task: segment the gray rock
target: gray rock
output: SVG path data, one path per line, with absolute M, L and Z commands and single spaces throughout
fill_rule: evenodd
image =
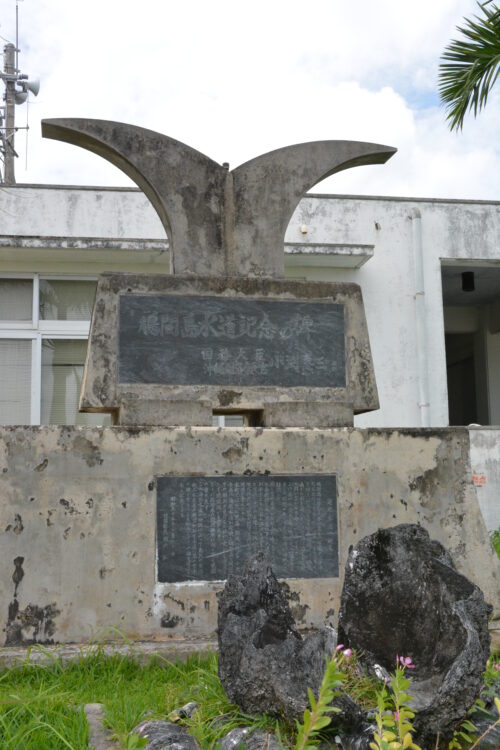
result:
M 180 718 L 190 718 L 195 712 L 198 708 L 198 702 L 191 701 L 181 707 L 178 708 L 171 712 L 170 713 L 170 718 L 173 714 Z
M 414 720 L 415 740 L 423 749 L 434 748 L 438 732 L 441 747 L 445 748 L 454 730 L 481 690 L 483 673 L 489 653 L 488 617 L 492 607 L 485 603 L 481 590 L 457 571 L 449 554 L 439 542 L 431 540 L 427 532 L 418 525 L 405 524 L 387 529 L 381 529 L 360 541 L 350 552 L 346 566 L 339 616 L 339 640 L 360 652 L 362 660 L 372 669 L 377 664 L 390 671 L 394 671 L 397 655 L 411 656 L 417 668 L 406 673 L 411 680 L 409 692 L 415 698 L 411 706 L 419 712 Z
M 301 718 L 304 710 L 308 705 L 307 690 L 309 686 L 317 694 L 325 668 L 325 658 L 331 656 L 336 645 L 335 632 L 330 629 L 319 630 L 303 640 L 297 629 L 284 592 L 261 553 L 247 562 L 242 576 L 230 575 L 223 591 L 219 596 L 218 625 L 219 655 L 219 676 L 228 697 L 246 712 L 252 714 L 267 713 L 274 716 L 284 716 L 288 719 Z M 358 706 L 345 694 L 335 702 L 342 708 L 342 717 L 351 725 L 362 722 L 362 714 Z
M 148 738 L 148 743 L 144 750 L 199 750 L 198 742 L 189 734 L 186 729 L 175 724 L 160 720 L 144 721 L 133 730 L 140 736 Z
M 247 750 L 281 750 L 281 746 L 273 734 L 256 731 L 251 728 L 238 728 L 232 730 L 221 739 L 220 750 L 237 750 L 238 747 L 243 747 Z

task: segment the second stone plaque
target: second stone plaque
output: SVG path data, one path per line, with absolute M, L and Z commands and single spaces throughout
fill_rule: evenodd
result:
M 212 476 L 208 477 L 170 476 L 157 478 L 157 540 L 158 582 L 225 580 L 229 573 L 239 572 L 248 558 L 262 550 L 278 576 L 284 578 L 325 578 L 338 576 L 338 547 L 336 475 L 254 475 L 250 476 Z

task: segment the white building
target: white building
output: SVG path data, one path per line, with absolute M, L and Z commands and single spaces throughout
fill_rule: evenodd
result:
M 500 202 L 321 195 L 308 195 L 300 204 L 288 227 L 285 246 L 287 276 L 295 278 L 352 281 L 360 284 L 363 292 L 381 406 L 380 410 L 355 418 L 357 427 L 434 427 L 463 424 L 500 425 Z M 157 215 L 139 190 L 35 185 L 2 186 L 0 193 L 0 424 L 82 424 L 104 420 L 100 415 L 77 415 L 76 406 L 83 368 L 95 282 L 100 272 L 111 270 L 169 273 L 168 243 Z M 468 284 L 473 282 L 474 291 L 464 291 Z

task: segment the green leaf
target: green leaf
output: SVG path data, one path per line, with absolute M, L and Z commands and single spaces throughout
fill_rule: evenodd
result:
M 465 116 L 468 111 L 473 111 L 475 117 L 485 105 L 492 87 L 495 83 L 500 72 L 500 11 L 494 4 L 490 9 L 485 6 L 489 3 L 477 3 L 481 15 L 472 19 L 464 18 L 464 26 L 457 28 L 463 37 L 452 41 L 446 48 L 441 58 L 438 85 L 441 101 L 447 108 L 447 118 L 451 130 L 462 129 Z
M 311 688 L 307 688 L 307 693 L 311 708 L 314 711 L 316 708 L 316 701 L 314 695 L 314 694 Z
M 477 729 L 475 725 L 470 721 L 466 719 L 462 724 L 463 727 L 468 730 L 476 734 L 477 730 Z
M 383 735 L 383 739 L 389 742 L 396 740 L 397 736 L 394 732 L 386 731 L 384 731 Z
M 327 716 L 325 716 L 318 718 L 314 723 L 314 730 L 317 731 L 327 726 L 331 723 L 331 717 Z

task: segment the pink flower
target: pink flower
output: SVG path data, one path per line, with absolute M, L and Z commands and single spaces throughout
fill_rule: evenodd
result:
M 398 720 L 399 722 L 399 712 L 397 711 L 394 712 L 394 716 L 397 722 Z
M 410 656 L 405 657 L 401 656 L 396 658 L 404 669 L 405 668 L 414 669 L 415 667 Z
M 348 658 L 352 656 L 353 652 L 351 648 L 348 648 L 343 651 L 343 653 L 344 657 Z
M 335 651 L 338 651 L 344 649 L 344 644 L 338 644 L 335 649 Z

